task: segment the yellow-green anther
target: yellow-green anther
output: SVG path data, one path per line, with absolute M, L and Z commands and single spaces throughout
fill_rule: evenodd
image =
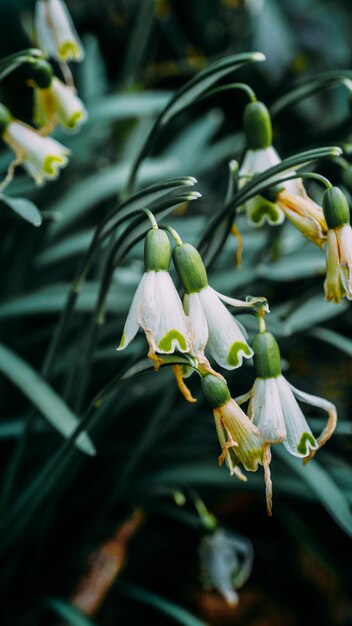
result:
M 208 374 L 201 378 L 201 386 L 206 400 L 210 406 L 214 409 L 218 408 L 227 403 L 231 399 L 231 395 L 228 387 L 226 382 L 220 378 L 212 374 Z
M 46 60 L 42 59 L 38 59 L 28 65 L 28 75 L 36 84 L 39 88 L 44 89 L 48 88 L 51 84 L 53 75 L 53 70 L 51 65 Z
M 207 274 L 201 256 L 195 247 L 188 243 L 175 246 L 173 253 L 173 258 L 176 269 L 185 290 L 187 294 L 196 293 L 205 288 L 208 284 Z
M 171 258 L 171 247 L 168 236 L 165 231 L 155 228 L 153 228 L 147 232 L 145 241 L 144 254 L 145 265 L 146 271 L 168 271 Z
M 334 186 L 326 190 L 323 197 L 323 210 L 326 222 L 329 229 L 337 228 L 350 223 L 350 213 L 348 203 L 346 198 L 342 191 L 338 187 Z
M 4 105 L 0 104 L 0 135 L 2 135 L 11 121 L 12 117 L 10 112 Z
M 271 333 L 267 332 L 259 333 L 254 337 L 252 346 L 254 351 L 254 360 L 257 376 L 263 379 L 278 377 L 281 373 L 280 350 L 275 338 Z
M 243 120 L 244 130 L 247 140 L 249 149 L 257 150 L 258 149 L 264 149 L 272 145 L 272 128 L 270 115 L 266 106 L 261 102 L 258 101 L 249 103 L 245 108 Z

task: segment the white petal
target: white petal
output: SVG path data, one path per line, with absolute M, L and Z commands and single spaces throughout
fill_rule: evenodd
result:
M 281 160 L 277 152 L 273 146 L 270 146 L 264 149 L 252 150 L 246 150 L 243 162 L 239 171 L 239 176 L 251 176 L 257 173 L 261 173 L 267 169 L 276 165 L 281 162 Z
M 132 340 L 135 336 L 138 330 L 140 324 L 137 318 L 137 312 L 141 305 L 145 290 L 145 286 L 147 278 L 147 272 L 142 277 L 142 278 L 137 288 L 133 298 L 125 324 L 120 344 L 117 350 L 122 350 L 127 347 Z
M 54 77 L 50 88 L 52 93 L 54 107 L 60 123 L 66 128 L 71 130 L 86 120 L 87 114 L 84 105 L 71 86 L 66 85 L 61 81 L 55 77 Z
M 324 398 L 306 393 L 296 388 L 291 384 L 287 381 L 286 381 L 288 385 L 293 393 L 299 400 L 308 404 L 315 407 L 320 408 L 328 412 L 332 409 L 335 409 L 335 405 L 329 401 Z
M 282 411 L 280 398 L 276 383 L 276 378 L 265 379 L 257 378 L 254 383 L 252 392 L 251 413 L 253 417 L 253 421 L 260 431 L 265 442 L 272 443 L 278 443 L 283 441 L 286 437 L 286 432 L 284 418 Z
M 160 311 L 158 326 L 155 333 L 155 341 L 158 352 L 167 353 L 172 353 L 176 349 L 182 352 L 186 352 L 190 349 L 188 337 L 188 332 L 187 321 L 180 298 L 172 280 L 168 272 L 164 271 L 156 272 L 155 292 L 156 296 L 156 305 Z
M 213 289 L 213 290 L 220 299 L 230 305 L 235 307 L 246 308 L 259 308 L 264 310 L 269 313 L 270 312 L 267 300 L 265 297 L 249 297 L 244 301 L 232 298 L 225 295 Z
M 203 353 L 208 340 L 208 326 L 199 297 L 199 293 L 194 293 L 190 294 L 186 294 L 184 300 L 185 313 L 189 316 L 191 323 L 192 343 L 192 347 L 195 353 Z
M 347 299 L 352 300 L 352 230 L 350 224 L 345 224 L 340 228 L 335 230 L 338 242 L 340 258 L 340 276 L 343 287 L 346 292 Z
M 56 57 L 56 47 L 54 38 L 51 30 L 48 23 L 48 3 L 44 0 L 37 0 L 35 8 L 35 30 L 39 48 L 49 57 Z
M 199 297 L 208 326 L 209 333 L 208 346 L 210 352 L 217 363 L 226 369 L 233 369 L 241 366 L 243 358 L 251 358 L 253 355 L 253 351 L 248 345 L 245 338 L 236 321 L 220 300 L 213 289 L 208 286 L 199 292 Z
M 309 455 L 310 450 L 316 449 L 318 445 L 298 404 L 288 383 L 282 375 L 275 379 L 280 396 L 281 404 L 285 422 L 287 438 L 283 443 L 285 447 L 292 455 L 303 458 Z
M 74 60 L 79 61 L 83 59 L 84 53 L 77 33 L 71 17 L 67 8 L 63 0 L 48 0 L 48 8 L 53 39 L 54 39 L 56 46 L 56 52 L 54 56 L 59 60 L 63 60 L 67 61 Z

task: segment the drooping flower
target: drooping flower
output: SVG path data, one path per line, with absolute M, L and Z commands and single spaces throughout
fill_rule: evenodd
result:
M 35 8 L 35 29 L 39 46 L 46 55 L 59 61 L 81 61 L 84 56 L 83 48 L 68 10 L 63 0 L 37 0 Z
M 157 354 L 169 354 L 175 351 L 190 352 L 189 331 L 189 323 L 183 310 L 181 301 L 168 271 L 171 257 L 171 247 L 168 237 L 165 232 L 154 227 L 147 234 L 145 242 L 145 271 L 134 295 L 126 321 L 118 350 L 124 350 L 135 336 L 140 326 L 144 330 L 149 346 L 148 356 L 154 360 L 158 360 Z
M 216 362 L 225 369 L 234 369 L 242 365 L 243 358 L 251 358 L 253 353 L 244 335 L 244 331 L 227 309 L 222 301 L 237 307 L 247 307 L 266 306 L 266 298 L 254 298 L 249 301 L 242 301 L 226 297 L 218 292 L 208 285 L 207 274 L 199 252 L 190 244 L 179 244 L 174 248 L 173 257 L 176 268 L 186 293 L 184 300 L 185 311 L 190 318 L 192 325 L 192 351 L 199 359 L 201 363 L 204 358 L 204 351 L 206 346 Z
M 350 213 L 347 201 L 341 190 L 337 186 L 326 190 L 323 200 L 323 208 L 328 227 L 327 245 L 326 254 L 326 279 L 324 285 L 326 299 L 338 303 L 345 295 L 348 300 L 352 300 L 352 231 L 350 223 Z
M 320 247 L 325 244 L 327 227 L 321 207 L 314 202 L 307 194 L 301 179 L 297 179 L 281 182 L 279 177 L 275 186 L 265 195 L 258 195 L 246 201 L 244 205 L 249 221 L 256 226 L 262 226 L 266 221 L 271 225 L 277 225 L 282 224 L 286 216 L 305 237 Z M 242 187 L 254 176 L 280 163 L 281 159 L 272 144 L 272 132 L 270 115 L 264 104 L 260 102 L 253 102 L 246 106 L 244 117 L 244 129 L 248 144 L 248 148 L 239 172 Z
M 86 121 L 87 117 L 87 113 L 82 101 L 78 96 L 74 87 L 65 84 L 56 77 L 53 77 L 49 86 L 44 88 L 37 86 L 35 89 L 35 108 L 34 121 L 38 126 L 53 129 L 58 124 L 70 131 L 78 129 L 80 125 Z
M 259 430 L 266 444 L 275 444 L 282 443 L 289 453 L 306 461 L 310 460 L 319 448 L 323 446 L 331 436 L 335 428 L 337 416 L 335 406 L 330 402 L 324 399 L 301 391 L 292 386 L 284 377 L 281 372 L 280 353 L 278 345 L 272 334 L 268 332 L 261 332 L 256 335 L 253 342 L 254 354 L 254 359 L 257 377 L 251 391 L 236 399 L 239 405 L 249 400 L 248 415 Z M 326 426 L 320 436 L 316 440 L 296 399 L 315 407 L 324 409 L 328 414 L 328 420 Z
M 70 150 L 52 138 L 40 136 L 39 132 L 19 120 L 12 119 L 10 115 L 10 120 L 2 129 L 2 138 L 15 154 L 16 158 L 15 164 L 21 163 L 39 186 L 47 179 L 54 179 L 58 176 L 59 170 L 67 165 Z
M 256 471 L 259 463 L 264 466 L 264 470 L 267 494 L 268 511 L 271 515 L 271 494 L 270 463 L 271 458 L 270 450 L 257 426 L 253 423 L 231 396 L 226 381 L 218 375 L 208 374 L 202 377 L 202 390 L 206 400 L 213 410 L 216 429 L 222 452 L 219 457 L 219 464 L 226 462 L 231 474 L 235 474 L 241 480 L 247 480 L 238 466 L 240 462 L 247 471 Z
M 253 550 L 252 545 L 249 540 L 239 535 L 226 531 L 221 528 L 217 528 L 214 532 L 206 535 L 201 540 L 199 550 L 202 569 L 206 587 L 214 587 L 224 598 L 229 605 L 234 607 L 238 602 L 238 593 L 235 591 L 242 586 L 248 578 L 252 570 L 253 556 Z

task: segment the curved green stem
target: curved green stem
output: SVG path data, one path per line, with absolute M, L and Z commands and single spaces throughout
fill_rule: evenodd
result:
M 176 230 L 172 227 L 169 225 L 161 225 L 160 228 L 170 233 L 174 239 L 177 245 L 181 245 L 184 243 L 183 242 L 180 236 Z

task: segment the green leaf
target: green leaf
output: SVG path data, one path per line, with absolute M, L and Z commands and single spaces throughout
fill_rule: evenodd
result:
M 323 294 L 319 294 L 313 296 L 308 299 L 300 306 L 296 306 L 294 311 L 285 320 L 293 333 L 297 332 L 301 332 L 312 327 L 321 322 L 335 317 L 345 311 L 349 306 L 346 300 L 343 301 L 338 304 L 334 304 L 325 300 Z
M 318 339 L 326 342 L 352 357 L 352 340 L 332 330 L 320 327 L 317 327 L 308 332 L 309 335 Z
M 130 583 L 122 583 L 117 586 L 117 590 L 123 595 L 148 605 L 156 609 L 176 622 L 185 626 L 205 626 L 205 622 L 200 620 L 191 614 L 191 613 L 167 599 L 153 592 L 148 591 Z
M 301 82 L 275 101 L 270 110 L 272 116 L 276 115 L 285 108 L 294 104 L 302 100 L 302 99 L 334 86 L 345 85 L 351 92 L 352 82 L 352 70 L 333 70 L 319 73 L 305 81 Z
M 10 208 L 18 215 L 24 219 L 28 222 L 37 227 L 42 224 L 42 218 L 41 214 L 39 210 L 33 202 L 25 198 L 13 197 L 0 194 L 0 200 Z
M 66 438 L 70 437 L 79 423 L 78 419 L 70 409 L 49 385 L 40 377 L 36 371 L 21 358 L 3 344 L 0 344 L 0 371 L 16 385 L 29 399 L 55 428 Z M 83 432 L 77 438 L 76 445 L 80 450 L 91 456 L 96 454 L 95 448 L 87 433 Z
M 352 537 L 352 516 L 351 509 L 345 496 L 338 486 L 324 468 L 314 459 L 304 466 L 302 461 L 289 454 L 281 447 L 276 446 L 272 448 L 276 455 L 298 475 L 299 479 L 305 482 L 310 488 L 317 498 L 323 505 L 331 516 L 348 535 Z
M 68 622 L 72 626 L 94 626 L 94 623 L 78 609 L 72 605 L 59 599 L 53 598 L 49 598 L 45 603 L 48 607 L 54 611 L 58 616 Z

